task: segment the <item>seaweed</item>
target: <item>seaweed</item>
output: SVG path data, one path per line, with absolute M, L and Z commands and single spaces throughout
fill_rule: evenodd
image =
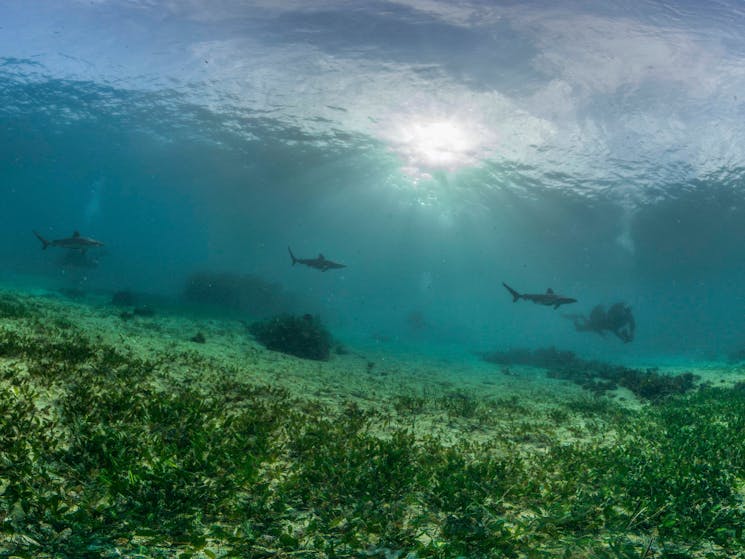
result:
M 284 314 L 268 319 L 255 322 L 249 326 L 250 333 L 263 345 L 269 349 L 307 359 L 318 360 L 328 360 L 330 356 L 332 337 L 321 321 L 320 317 L 307 314 L 301 316 Z
M 0 294 L 0 318 L 19 319 L 29 317 L 31 314 L 29 306 L 18 298 L 12 295 L 4 294 Z
M 573 351 L 559 350 L 554 347 L 548 347 L 531 350 L 518 348 L 502 351 L 498 351 L 484 352 L 479 354 L 484 361 L 490 362 L 502 365 L 526 365 L 547 368 L 553 368 L 561 366 L 572 366 L 582 362 Z
M 596 394 L 601 395 L 620 386 L 626 388 L 639 397 L 647 400 L 654 401 L 673 395 L 682 394 L 694 388 L 699 377 L 689 372 L 678 375 L 663 375 L 656 369 L 638 369 L 591 360 L 582 359 L 572 352 L 558 350 L 553 347 L 534 350 L 522 349 L 488 352 L 480 354 L 483 360 L 502 365 L 529 365 L 548 369 L 547 375 L 552 378 L 570 380 Z
M 548 411 L 546 424 L 528 425 L 529 409 L 516 398 L 490 401 L 470 392 L 403 394 L 389 403 L 399 412 L 394 423 L 382 410 L 350 404 L 332 405 L 291 395 L 286 389 L 242 381 L 246 371 L 222 368 L 193 352 L 172 351 L 144 360 L 69 328 L 64 329 L 24 320 L 17 331 L 1 330 L 0 446 L 0 556 L 37 557 L 299 557 L 470 557 L 479 558 L 554 557 L 737 557 L 745 545 L 745 510 L 742 506 L 742 480 L 745 475 L 745 391 L 742 383 L 732 388 L 706 387 L 623 413 L 611 400 L 590 396 Z M 437 412 L 464 421 L 478 421 L 501 410 L 507 425 L 486 438 L 447 437 L 412 428 L 423 412 Z M 592 440 L 563 440 L 554 436 L 556 427 L 577 412 L 602 428 Z M 169 377 L 165 370 L 182 365 L 209 376 L 210 382 L 189 383 Z M 540 451 L 521 442 L 539 440 Z M 23 367 L 8 362 L 8 357 L 23 361 Z
M 688 372 L 677 375 L 668 375 L 662 374 L 655 369 L 638 369 L 595 361 L 581 361 L 573 367 L 564 367 L 548 370 L 549 377 L 570 380 L 586 389 L 598 394 L 603 394 L 620 386 L 626 388 L 642 399 L 650 401 L 656 401 L 673 395 L 682 394 L 694 388 L 698 376 Z

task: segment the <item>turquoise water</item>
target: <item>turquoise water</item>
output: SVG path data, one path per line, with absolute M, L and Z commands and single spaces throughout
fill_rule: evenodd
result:
M 295 299 L 293 311 L 318 313 L 337 337 L 362 344 L 379 341 L 391 348 L 457 355 L 498 348 L 558 346 L 587 356 L 629 363 L 720 359 L 743 345 L 745 282 L 743 184 L 743 16 L 738 4 L 635 2 L 621 10 L 612 3 L 484 2 L 222 2 L 190 2 L 4 2 L 0 8 L 0 173 L 3 195 L 0 254 L 4 282 L 110 291 L 126 289 L 178 298 L 191 274 L 202 271 L 253 274 L 279 285 Z M 632 306 L 637 326 L 633 343 L 576 331 L 564 315 L 619 301 Z M 73 263 L 64 248 L 41 249 L 31 230 L 57 240 L 77 231 L 106 243 Z M 579 301 L 557 310 L 523 301 L 513 304 L 502 281 L 526 293 L 543 293 L 548 287 Z M 348 267 L 324 272 L 290 263 L 287 246 L 304 259 L 321 254 Z
M 745 367 L 745 183 L 745 12 L 738 2 L 413 0 L 3 0 L 0 8 L 0 557 L 172 558 L 317 557 L 438 558 L 745 558 Z

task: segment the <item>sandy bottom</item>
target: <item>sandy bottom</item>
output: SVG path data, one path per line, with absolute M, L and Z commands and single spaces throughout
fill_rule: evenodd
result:
M 184 314 L 183 310 L 153 307 L 155 314 L 151 317 L 120 317 L 127 309 L 112 305 L 109 295 L 87 296 L 74 300 L 51 290 L 23 293 L 4 291 L 35 308 L 43 320 L 59 326 L 61 332 L 72 327 L 93 341 L 112 346 L 138 357 L 158 361 L 177 382 L 208 383 L 219 374 L 229 374 L 242 382 L 284 389 L 297 398 L 320 403 L 336 411 L 351 405 L 380 414 L 379 428 L 382 435 L 393 428 L 404 427 L 423 437 L 435 435 L 445 441 L 471 440 L 478 442 L 499 437 L 526 444 L 526 448 L 540 449 L 546 438 L 573 441 L 608 435 L 594 425 L 586 410 L 597 403 L 597 398 L 572 382 L 548 378 L 543 369 L 515 366 L 505 367 L 482 361 L 476 355 L 455 359 L 434 358 L 423 353 L 392 351 L 373 341 L 366 347 L 345 346 L 343 354 L 335 354 L 327 361 L 306 360 L 265 349 L 251 337 L 242 321 Z M 716 363 L 701 363 L 694 366 L 661 368 L 660 372 L 672 374 L 692 372 L 713 385 L 728 386 L 745 379 L 745 368 Z M 602 398 L 630 411 L 646 405 L 625 388 L 619 388 Z M 27 329 L 26 321 L 3 318 L 0 322 L 5 329 Z M 204 336 L 204 344 L 191 341 L 198 332 Z M 516 425 L 521 433 L 521 440 L 515 440 Z

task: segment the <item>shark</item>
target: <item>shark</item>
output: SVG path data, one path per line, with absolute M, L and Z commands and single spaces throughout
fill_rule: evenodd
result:
M 99 261 L 98 257 L 91 256 L 86 250 L 68 249 L 57 261 L 58 265 L 65 268 L 90 269 L 96 269 L 99 265 Z
M 74 231 L 71 237 L 52 240 L 46 239 L 36 231 L 33 231 L 34 235 L 42 242 L 42 249 L 46 249 L 50 246 L 76 250 L 85 251 L 90 248 L 103 246 L 105 243 L 92 238 L 81 236 L 78 231 Z
M 554 307 L 554 309 L 558 309 L 561 305 L 573 303 L 577 302 L 577 299 L 563 296 L 557 294 L 550 288 L 547 289 L 546 293 L 540 294 L 521 294 L 503 282 L 503 286 L 509 291 L 513 298 L 513 302 L 517 302 L 519 299 L 523 299 L 531 301 L 537 304 Z
M 324 272 L 330 269 L 337 269 L 346 267 L 346 265 L 337 263 L 327 259 L 320 252 L 317 258 L 306 259 L 302 258 L 296 258 L 288 245 L 288 250 L 291 257 L 293 266 L 298 263 L 320 270 Z

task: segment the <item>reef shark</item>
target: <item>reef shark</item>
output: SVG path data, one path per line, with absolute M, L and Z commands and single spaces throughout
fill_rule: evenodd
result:
M 47 249 L 49 246 L 84 251 L 90 248 L 95 247 L 103 246 L 104 243 L 95 239 L 81 236 L 79 232 L 75 231 L 71 237 L 52 240 L 48 240 L 43 237 L 37 232 L 33 231 L 34 235 L 42 242 L 42 249 Z
M 298 263 L 303 264 L 312 268 L 318 269 L 324 272 L 330 269 L 337 269 L 346 267 L 346 265 L 337 263 L 326 259 L 323 254 L 319 254 L 317 258 L 310 259 L 296 258 L 288 245 L 288 250 L 292 260 L 292 265 Z
M 564 304 L 568 304 L 577 302 L 577 300 L 573 298 L 562 296 L 557 294 L 550 288 L 543 294 L 521 294 L 503 282 L 503 286 L 509 291 L 513 298 L 513 302 L 515 302 L 522 298 L 522 299 L 529 300 L 537 304 L 548 306 L 552 306 L 557 309 Z

